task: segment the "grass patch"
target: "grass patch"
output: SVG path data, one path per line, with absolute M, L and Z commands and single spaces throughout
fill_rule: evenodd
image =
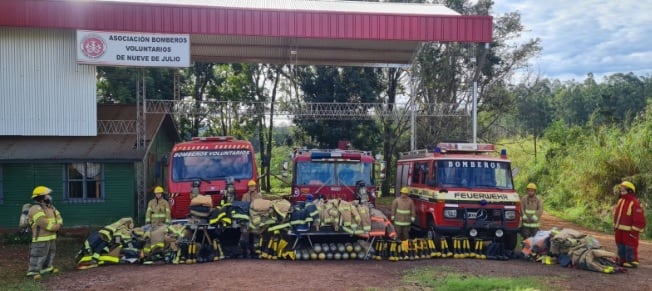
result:
M 29 248 L 29 242 L 16 242 L 15 234 L 3 234 L 1 238 L 3 242 L 10 241 L 14 243 L 8 244 L 4 244 L 0 246 L 0 254 L 3 258 L 0 262 L 0 290 L 45 290 L 44 284 L 36 282 L 25 276 L 28 268 Z M 54 261 L 54 266 L 60 269 L 60 273 L 76 272 L 76 263 L 74 259 L 77 253 L 82 246 L 85 239 L 78 234 L 62 234 L 57 240 L 57 250 Z M 42 279 L 46 282 L 52 278 L 56 278 L 57 275 L 47 275 Z
M 510 277 L 493 277 L 479 276 L 455 273 L 452 269 L 445 267 L 428 267 L 424 268 L 419 268 L 408 271 L 403 280 L 410 285 L 420 289 L 428 289 L 448 291 L 454 291 L 458 290 L 462 291 L 471 290 L 551 290 L 545 286 L 546 278 L 542 277 L 530 276 L 514 278 Z

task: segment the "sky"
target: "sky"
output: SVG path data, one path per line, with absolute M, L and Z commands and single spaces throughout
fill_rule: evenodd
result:
M 618 73 L 633 73 L 638 76 L 652 76 L 652 1 L 644 0 L 494 0 L 494 18 L 509 12 L 519 11 L 521 15 L 521 22 L 526 31 L 522 35 L 523 39 L 541 38 L 542 51 L 539 56 L 531 59 L 532 71 L 544 77 L 551 79 L 583 81 L 589 73 L 593 73 L 597 82 L 601 81 L 603 77 Z

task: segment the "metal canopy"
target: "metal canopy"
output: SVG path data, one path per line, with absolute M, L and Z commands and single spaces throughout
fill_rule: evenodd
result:
M 207 61 L 227 63 L 235 62 L 353 66 L 381 66 L 410 64 L 421 42 L 466 42 L 489 43 L 492 37 L 492 16 L 461 15 L 443 5 L 427 4 L 346 1 L 270 0 L 28 0 L 2 0 L 0 4 L 0 26 L 97 30 L 101 31 L 185 34 L 191 35 L 191 59 L 195 61 Z

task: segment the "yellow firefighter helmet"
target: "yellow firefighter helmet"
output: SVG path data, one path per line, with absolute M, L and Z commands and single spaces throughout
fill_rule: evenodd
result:
M 408 194 L 409 192 L 409 191 L 407 187 L 403 187 L 400 189 L 400 193 L 403 194 Z
M 164 191 L 163 187 L 159 186 L 156 186 L 154 189 L 154 193 L 156 194 L 160 193 L 164 193 Z
M 252 179 L 252 180 L 249 181 L 248 184 L 249 187 L 254 186 L 256 186 L 256 181 Z
M 42 196 L 50 194 L 53 191 L 49 188 L 44 186 L 38 186 L 34 188 L 31 198 L 33 199 L 39 196 Z
M 535 183 L 529 183 L 526 188 L 527 189 L 537 190 L 537 187 Z
M 633 183 L 628 181 L 625 181 L 621 183 L 620 186 L 631 190 L 633 192 L 637 191 L 636 190 L 635 187 Z

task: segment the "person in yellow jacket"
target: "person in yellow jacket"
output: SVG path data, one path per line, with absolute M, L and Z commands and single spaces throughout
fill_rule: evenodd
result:
M 163 198 L 163 194 L 164 190 L 162 186 L 156 186 L 154 190 L 155 197 L 149 201 L 146 213 L 145 224 L 152 224 L 152 226 L 158 226 L 164 224 L 169 224 L 171 221 L 171 214 L 170 207 L 168 201 Z
M 261 199 L 262 197 L 261 193 L 258 191 L 256 181 L 251 179 L 248 183 L 248 192 L 244 193 L 241 199 L 241 201 L 246 202 L 251 202 L 256 199 Z
M 543 213 L 543 201 L 537 195 L 537 185 L 533 183 L 529 183 L 526 187 L 527 195 L 521 198 L 522 224 L 521 230 L 521 234 L 524 240 L 535 235 L 539 231 L 540 225 L 539 223 Z
M 256 257 L 254 242 L 258 239 L 258 235 L 252 233 L 248 225 L 245 225 L 240 227 L 241 234 L 239 243 L 243 253 L 242 254 L 242 258 L 251 258 Z M 248 191 L 242 195 L 241 201 L 250 203 L 257 199 L 262 199 L 262 194 L 258 191 L 256 181 L 251 179 L 248 183 Z
M 29 261 L 27 276 L 31 277 L 35 280 L 40 280 L 42 275 L 50 273 L 55 274 L 60 271 L 56 268 L 52 266 L 56 251 L 56 242 L 57 234 L 63 224 L 63 220 L 60 213 L 54 206 L 50 194 L 53 190 L 44 186 L 38 186 L 34 188 L 31 198 L 37 203 L 30 208 L 28 214 L 28 222 L 31 228 L 32 234 L 32 241 L 30 246 Z
M 402 241 L 409 239 L 409 232 L 411 228 L 411 223 L 415 221 L 415 206 L 413 201 L 408 195 L 408 187 L 402 187 L 400 191 L 401 195 L 393 200 L 391 207 L 391 220 L 393 221 L 398 239 Z

